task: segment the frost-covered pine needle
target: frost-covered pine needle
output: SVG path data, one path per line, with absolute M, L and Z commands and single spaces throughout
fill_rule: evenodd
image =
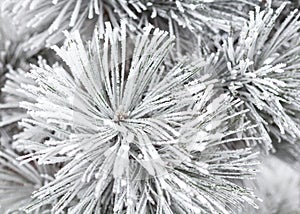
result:
M 121 18 L 128 22 L 131 33 L 140 33 L 143 27 L 150 23 L 155 26 L 168 31 L 178 37 L 178 41 L 184 43 L 189 37 L 184 35 L 188 30 L 190 37 L 192 34 L 195 38 L 199 38 L 205 42 L 212 42 L 212 38 L 220 36 L 220 32 L 228 32 L 233 28 L 241 29 L 242 23 L 246 20 L 248 9 L 259 4 L 258 0 L 245 1 L 241 0 L 228 1 L 212 0 L 208 1 L 204 0 L 135 0 L 126 1 L 122 0 L 32 0 L 25 1 L 12 0 L 5 0 L 5 8 L 12 12 L 14 21 L 21 27 L 27 26 L 32 29 L 35 35 L 30 38 L 25 46 L 28 49 L 37 50 L 45 45 L 50 45 L 62 42 L 64 38 L 62 32 L 65 30 L 80 30 L 81 34 L 89 37 L 93 31 L 95 25 L 99 26 L 100 33 L 104 33 L 105 22 L 108 21 L 115 27 L 119 26 Z
M 24 110 L 19 108 L 19 102 L 27 99 L 22 93 L 17 92 L 21 84 L 30 83 L 34 82 L 30 79 L 26 79 L 24 75 L 25 71 L 21 69 L 16 69 L 16 67 L 27 67 L 25 61 L 31 56 L 31 52 L 24 53 L 21 42 L 27 39 L 28 35 L 24 27 L 20 34 L 18 34 L 15 27 L 11 22 L 11 18 L 7 12 L 1 9 L 5 6 L 5 2 L 1 0 L 0 5 L 0 85 L 1 89 L 0 96 L 0 179 L 0 213 L 6 214 L 17 213 L 24 213 L 24 208 L 28 205 L 31 200 L 31 194 L 52 179 L 55 167 L 51 166 L 38 166 L 35 161 L 22 165 L 15 159 L 21 155 L 12 149 L 13 135 L 19 132 L 17 122 L 27 117 Z M 37 214 L 43 213 L 49 209 L 42 205 L 41 207 L 31 212 Z
M 15 159 L 20 156 L 14 152 L 8 147 L 6 148 L 1 146 L 0 155 L 0 212 L 4 214 L 19 213 L 23 213 L 26 206 L 28 206 L 31 200 L 31 194 L 47 183 L 53 179 L 53 175 L 56 170 L 54 166 L 40 166 L 35 162 L 27 163 L 22 165 Z M 34 214 L 49 213 L 51 206 L 49 205 L 45 205 L 29 213 Z
M 89 39 L 93 32 L 95 25 L 98 25 L 101 32 L 104 33 L 104 21 L 110 21 L 113 26 L 118 27 L 120 23 L 120 19 L 125 19 L 129 17 L 137 18 L 137 17 L 132 10 L 132 7 L 137 7 L 141 3 L 133 1 L 113 0 L 52 0 L 31 0 L 27 1 L 9 0 L 4 0 L 3 10 L 11 14 L 13 22 L 22 28 L 25 26 L 32 30 L 33 36 L 24 45 L 25 50 L 35 50 L 36 52 L 45 46 L 49 47 L 50 45 L 61 43 L 65 38 L 62 32 L 65 30 L 73 31 L 78 30 Z
M 289 16 L 285 17 L 284 21 L 279 24 L 276 22 L 286 4 L 282 4 L 275 12 L 270 8 L 262 11 L 258 8 L 254 11 L 250 13 L 250 19 L 245 25 L 236 42 L 232 37 L 224 42 L 223 49 L 217 55 L 213 54 L 210 58 L 213 65 L 209 69 L 214 72 L 221 82 L 221 86 L 235 97 L 237 97 L 244 101 L 243 109 L 249 109 L 248 120 L 261 124 L 259 131 L 265 139 L 265 145 L 267 149 L 271 148 L 272 139 L 277 142 L 283 139 L 289 139 L 290 142 L 300 137 L 299 120 L 296 116 L 300 108 L 300 98 L 299 94 L 300 78 L 300 42 L 299 31 L 300 27 L 299 20 L 300 13 L 296 10 L 292 11 Z
M 131 19 L 130 21 L 136 22 L 140 25 L 146 25 L 150 23 L 161 29 L 168 30 L 171 34 L 175 34 L 179 42 L 182 43 L 187 42 L 184 40 L 190 41 L 192 36 L 194 36 L 202 41 L 208 46 L 220 39 L 222 33 L 227 32 L 233 29 L 241 29 L 243 22 L 248 18 L 248 10 L 259 4 L 259 1 L 247 1 L 235 0 L 231 1 L 209 0 L 171 0 L 167 1 L 161 0 L 152 0 L 148 1 L 140 1 L 142 6 L 135 9 L 139 15 L 140 19 Z M 187 33 L 190 36 L 186 36 Z
M 35 126 L 25 126 L 25 124 L 22 128 L 18 125 L 20 124 L 22 119 L 28 118 L 26 111 L 19 106 L 20 101 L 21 102 L 33 100 L 31 97 L 25 94 L 21 90 L 21 85 L 26 84 L 35 84 L 31 78 L 26 77 L 26 71 L 20 68 L 14 69 L 10 66 L 8 66 L 7 71 L 5 75 L 5 83 L 2 89 L 2 99 L 0 105 L 1 117 L 0 124 L 0 128 L 5 129 L 6 133 L 9 138 L 8 140 L 3 140 L 0 144 L 7 144 L 9 141 L 13 148 L 19 151 L 28 151 L 24 146 L 24 142 L 27 142 L 27 140 L 33 140 L 42 142 L 46 138 L 53 136 L 50 132 L 39 127 Z M 42 59 L 38 62 L 42 65 Z
M 18 88 L 19 90 L 21 85 L 23 82 L 23 84 L 32 82 L 32 80 L 28 78 L 25 77 L 25 71 L 21 69 L 15 70 L 10 66 L 8 64 L 7 68 L 8 72 L 6 72 L 5 77 L 5 83 L 2 89 L 1 88 L 2 94 L 2 100 L 0 106 L 1 111 L 2 115 L 0 123 L 0 127 L 4 128 L 5 127 L 9 126 L 19 121 L 23 118 L 26 118 L 26 112 L 22 109 L 19 108 L 19 102 L 22 101 L 26 100 L 26 96 L 23 95 L 22 92 L 18 92 Z
M 242 117 L 244 111 L 233 115 L 229 114 L 231 107 L 241 105 L 241 101 L 232 99 L 228 94 L 218 94 L 213 88 L 213 82 L 206 82 L 209 74 L 200 79 L 194 79 L 194 74 L 201 70 L 203 63 L 193 65 L 179 64 L 170 69 L 161 65 L 174 41 L 165 31 L 153 30 L 149 25 L 143 33 L 132 40 L 126 38 L 126 28 L 123 23 L 121 29 L 113 28 L 107 23 L 104 35 L 96 33 L 92 41 L 85 47 L 78 32 L 67 34 L 66 44 L 63 48 L 53 47 L 69 68 L 58 66 L 34 66 L 29 76 L 35 80 L 36 84 L 23 86 L 24 92 L 34 99 L 34 102 L 24 102 L 20 105 L 27 109 L 30 118 L 23 120 L 23 125 L 33 125 L 54 131 L 56 136 L 44 142 L 27 142 L 27 148 L 35 151 L 22 158 L 25 163 L 31 160 L 37 160 L 39 164 L 64 163 L 62 167 L 51 182 L 34 194 L 34 202 L 27 208 L 28 212 L 44 204 L 57 199 L 57 203 L 52 208 L 52 212 L 58 213 L 65 209 L 74 200 L 80 200 L 70 208 L 67 213 L 142 213 L 232 213 L 231 207 L 241 207 L 246 202 L 255 206 L 254 197 L 250 190 L 242 188 L 227 179 L 246 179 L 252 177 L 255 172 L 257 154 L 248 149 L 228 150 L 222 145 L 243 141 L 235 135 L 253 127 L 246 125 L 234 131 L 231 123 L 238 117 Z
M 4 99 L 3 87 L 7 78 L 5 76 L 8 71 L 8 67 L 15 66 L 19 66 L 20 62 L 23 57 L 23 53 L 19 43 L 19 39 L 17 35 L 14 34 L 14 27 L 8 23 L 9 18 L 7 14 L 1 11 L 0 16 L 0 91 L 0 101 L 1 105 L 5 102 Z M 11 140 L 11 135 L 15 130 L 15 126 L 10 126 L 10 123 L 6 125 L 3 124 L 4 119 L 3 118 L 10 115 L 0 107 L 0 123 L 1 123 L 0 127 L 1 145 L 6 144 Z M 4 2 L 0 2 L 0 10 L 3 3 Z

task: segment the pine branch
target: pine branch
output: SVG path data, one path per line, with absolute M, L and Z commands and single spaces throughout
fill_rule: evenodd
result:
M 33 0 L 22 2 L 15 0 L 6 0 L 5 9 L 12 12 L 15 22 L 22 27 L 26 26 L 32 29 L 34 35 L 28 40 L 24 46 L 26 50 L 32 50 L 36 52 L 42 47 L 60 43 L 65 39 L 62 33 L 65 29 L 69 31 L 80 30 L 81 34 L 89 38 L 93 32 L 94 26 L 98 25 L 100 33 L 104 33 L 105 23 L 107 20 L 115 27 L 119 27 L 121 19 L 126 21 L 130 29 L 128 33 L 134 34 L 142 32 L 142 28 L 150 23 L 156 27 L 168 31 L 172 34 L 176 35 L 182 49 L 187 45 L 186 40 L 190 40 L 192 35 L 195 41 L 200 37 L 201 41 L 205 43 L 211 43 L 205 45 L 210 46 L 214 45 L 213 38 L 217 38 L 221 32 L 228 32 L 233 28 L 241 29 L 243 23 L 246 19 L 248 10 L 254 6 L 260 4 L 258 0 L 245 1 L 243 0 L 225 1 L 215 0 L 211 1 L 199 0 L 188 0 L 154 1 L 142 0 L 134 1 L 112 0 L 57 0 L 51 1 L 45 0 L 39 1 Z
M 300 67 L 299 30 L 299 14 L 297 10 L 291 12 L 281 24 L 276 27 L 276 20 L 285 6 L 285 3 L 275 11 L 270 8 L 260 12 L 258 7 L 255 12 L 250 12 L 250 19 L 242 30 L 239 37 L 236 42 L 231 38 L 224 42 L 223 49 L 216 55 L 210 56 L 212 64 L 210 68 L 220 80 L 220 84 L 225 90 L 230 92 L 234 97 L 239 98 L 245 103 L 241 108 L 250 110 L 247 119 L 260 124 L 259 133 L 250 133 L 251 136 L 258 136 L 262 135 L 265 139 L 263 143 L 268 150 L 271 146 L 272 138 L 275 142 L 289 137 L 295 140 L 300 136 L 299 121 L 295 116 L 298 112 L 300 107 L 299 92 L 299 71 Z
M 121 29 L 113 28 L 107 23 L 104 35 L 95 34 L 93 40 L 85 47 L 78 32 L 67 34 L 66 44 L 63 48 L 53 47 L 57 53 L 68 66 L 69 73 L 64 67 L 57 65 L 51 67 L 45 64 L 33 67 L 30 74 L 37 84 L 23 86 L 24 92 L 36 101 L 21 103 L 31 117 L 23 120 L 24 123 L 54 131 L 56 137 L 43 142 L 28 143 L 27 148 L 36 151 L 22 158 L 24 163 L 35 159 L 40 164 L 63 163 L 63 167 L 59 170 L 54 179 L 34 194 L 34 201 L 26 210 L 31 211 L 54 200 L 58 200 L 51 211 L 58 214 L 75 200 L 79 199 L 78 203 L 69 208 L 68 213 L 111 213 L 115 212 L 138 213 L 192 213 L 207 212 L 232 213 L 228 205 L 240 207 L 246 202 L 255 206 L 254 197 L 250 190 L 244 189 L 228 180 L 232 178 L 239 179 L 251 178 L 255 173 L 256 155 L 247 149 L 232 151 L 224 149 L 223 145 L 245 140 L 235 135 L 253 127 L 246 124 L 238 130 L 232 130 L 231 124 L 234 118 L 242 116 L 244 111 L 233 115 L 228 114 L 233 106 L 241 106 L 241 101 L 232 99 L 228 94 L 217 94 L 211 82 L 206 81 L 207 75 L 200 79 L 194 79 L 195 74 L 202 69 L 203 63 L 193 64 L 177 64 L 171 70 L 161 65 L 175 40 L 165 32 L 147 27 L 142 35 L 137 36 L 133 41 L 126 37 L 126 28 L 124 22 Z

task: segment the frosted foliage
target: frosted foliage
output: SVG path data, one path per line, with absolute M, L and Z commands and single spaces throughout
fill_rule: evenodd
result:
M 125 20 L 128 24 L 129 28 L 128 32 L 133 33 L 142 32 L 142 27 L 150 23 L 180 37 L 187 31 L 197 40 L 199 36 L 204 42 L 213 44 L 212 37 L 218 37 L 220 32 L 229 32 L 232 27 L 240 29 L 248 14 L 248 10 L 259 4 L 259 1 L 254 0 L 248 1 L 240 0 L 228 1 L 214 0 L 210 1 L 202 0 L 172 0 L 168 1 L 154 0 L 141 0 L 135 1 L 131 0 L 127 1 L 121 0 L 32 0 L 25 1 L 13 0 L 4 0 L 3 8 L 11 13 L 14 21 L 21 29 L 25 26 L 32 29 L 33 35 L 29 40 L 24 43 L 24 48 L 29 50 L 38 51 L 43 47 L 62 42 L 64 38 L 62 31 L 67 30 L 73 31 L 77 29 L 83 34 L 88 37 L 92 34 L 95 24 L 99 27 L 100 33 L 104 33 L 105 21 L 109 21 L 114 27 L 120 26 L 120 20 Z
M 38 166 L 35 162 L 22 165 L 15 159 L 19 156 L 14 152 L 9 147 L 5 148 L 2 147 L 0 153 L 0 202 L 1 206 L 0 209 L 1 213 L 5 214 L 14 213 L 23 213 L 24 208 L 29 204 L 31 200 L 31 196 L 32 192 L 36 190 L 54 178 L 52 178 L 55 168 L 56 167 L 42 166 Z M 35 214 L 46 213 L 50 211 L 50 206 L 44 205 L 37 209 L 33 210 L 29 214 Z
M 13 136 L 18 130 L 17 123 L 21 118 L 26 117 L 24 110 L 23 111 L 18 108 L 18 102 L 26 99 L 20 93 L 16 92 L 21 83 L 26 83 L 26 80 L 23 75 L 29 67 L 26 62 L 33 54 L 31 51 L 25 53 L 23 49 L 23 43 L 28 37 L 30 32 L 25 26 L 17 27 L 12 21 L 11 13 L 4 9 L 6 6 L 6 1 L 1 1 L 0 4 L 0 85 L 1 89 L 0 94 L 0 125 L 1 145 L 5 145 L 12 141 Z M 21 70 L 21 74 L 15 70 Z
M 26 113 L 22 108 L 22 111 L 19 107 L 19 102 L 22 101 L 26 100 L 26 95 L 25 97 L 22 93 L 17 90 L 20 89 L 21 84 L 30 83 L 34 82 L 32 80 L 25 77 L 25 71 L 19 68 L 16 72 L 11 66 L 8 66 L 7 70 L 8 70 L 5 75 L 6 80 L 4 85 L 2 89 L 3 94 L 2 92 L 3 99 L 2 97 L 2 102 L 0 105 L 2 116 L 0 124 L 1 127 L 5 127 L 12 126 L 17 122 L 26 117 Z
M 228 178 L 243 179 L 252 177 L 255 172 L 257 154 L 248 149 L 234 150 L 224 150 L 223 145 L 245 140 L 233 136 L 254 127 L 247 123 L 237 131 L 225 124 L 246 113 L 242 111 L 234 115 L 227 114 L 231 107 L 241 105 L 241 101 L 232 99 L 228 94 L 216 94 L 211 81 L 206 82 L 207 76 L 200 79 L 194 79 L 194 74 L 199 71 L 205 62 L 193 65 L 179 64 L 168 70 L 162 64 L 174 40 L 164 32 L 147 27 L 142 35 L 138 36 L 132 41 L 126 37 L 125 23 L 120 30 L 114 29 L 107 23 L 104 35 L 96 33 L 92 41 L 85 46 L 77 32 L 67 35 L 66 45 L 62 48 L 54 47 L 57 53 L 69 67 L 70 74 L 63 66 L 42 64 L 33 67 L 29 76 L 34 79 L 37 85 L 28 84 L 23 86 L 23 91 L 31 97 L 35 98 L 35 102 L 22 102 L 21 106 L 27 109 L 30 118 L 23 120 L 23 124 L 32 124 L 55 132 L 60 138 L 52 138 L 40 145 L 36 142 L 27 144 L 27 148 L 36 151 L 23 157 L 23 162 L 34 160 L 41 164 L 65 163 L 56 175 L 55 179 L 34 194 L 34 202 L 27 208 L 28 212 L 54 199 L 61 198 L 53 205 L 52 212 L 59 213 L 78 197 L 79 202 L 70 208 L 68 213 L 103 213 L 107 212 L 124 213 L 177 213 L 186 212 L 190 213 L 211 212 L 232 213 L 226 209 L 228 203 L 239 208 L 244 202 L 254 205 L 254 197 L 250 190 L 244 189 L 230 182 Z
M 4 96 L 3 89 L 5 82 L 6 78 L 5 76 L 10 66 L 19 64 L 20 59 L 22 54 L 18 41 L 18 36 L 14 34 L 15 30 L 13 25 L 8 25 L 8 15 L 0 10 L 0 85 L 1 89 L 0 94 L 0 134 L 1 144 L 7 144 L 11 139 L 11 135 L 13 127 L 10 126 L 10 123 L 8 124 L 5 123 L 3 118 L 7 117 L 7 113 L 5 112 L 2 104 L 4 104 Z M 8 32 L 13 32 L 12 35 Z M 2 5 L 0 2 L 0 9 Z
M 300 180 L 299 176 L 300 156 L 300 93 L 300 24 L 299 1 L 263 0 L 26 0 L 0 0 L 0 214 L 39 214 L 198 214 L 202 213 L 223 214 L 255 213 L 270 214 L 292 214 L 300 212 Z
M 287 139 L 291 142 L 295 141 L 300 135 L 299 121 L 295 115 L 298 114 L 300 108 L 299 91 L 299 71 L 300 65 L 299 56 L 299 14 L 296 10 L 291 12 L 284 20 L 281 24 L 276 27 L 276 20 L 285 6 L 283 3 L 275 12 L 269 8 L 261 12 L 258 7 L 256 11 L 250 12 L 250 19 L 243 28 L 236 42 L 231 36 L 224 44 L 222 49 L 218 54 L 214 54 L 209 58 L 212 63 L 211 69 L 221 81 L 218 87 L 222 86 L 234 96 L 239 98 L 244 101 L 243 109 L 249 109 L 248 119 L 260 124 L 258 131 L 264 138 L 262 144 L 267 150 L 272 148 L 271 142 L 279 142 L 283 139 Z

